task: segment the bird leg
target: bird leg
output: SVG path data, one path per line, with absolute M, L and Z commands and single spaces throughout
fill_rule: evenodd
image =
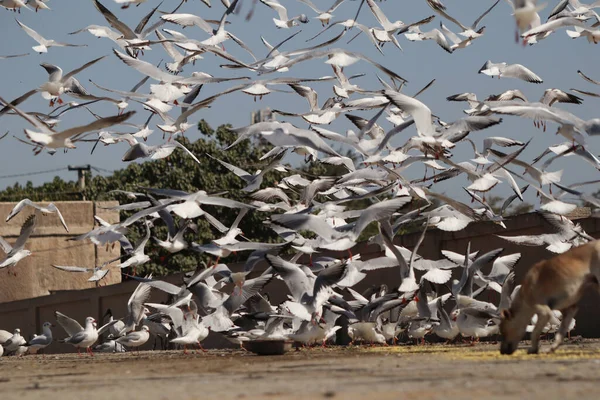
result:
M 199 349 L 200 349 L 205 353 L 209 351 L 205 349 L 204 349 L 199 340 L 197 343 L 199 347 Z
M 80 349 L 81 348 L 77 347 L 78 354 L 81 358 L 82 355 L 80 351 Z
M 58 100 L 58 104 L 62 105 L 64 103 L 62 99 L 59 97 L 58 96 L 57 102 Z
M 53 107 L 55 103 L 53 99 L 52 98 L 49 102 L 49 107 Z
M 183 354 L 186 355 L 188 354 L 187 350 L 187 346 L 188 345 L 184 344 L 184 350 Z

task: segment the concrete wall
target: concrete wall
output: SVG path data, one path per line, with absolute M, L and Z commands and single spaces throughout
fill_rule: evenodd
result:
M 22 260 L 16 266 L 0 269 L 0 303 L 48 295 L 55 291 L 84 289 L 97 286 L 87 280 L 92 273 L 71 273 L 55 269 L 52 265 L 92 267 L 101 265 L 108 260 L 119 256 L 121 247 L 117 244 L 114 248 L 97 247 L 89 241 L 69 241 L 66 240 L 90 231 L 95 226 L 94 215 L 98 215 L 110 223 L 119 222 L 119 212 L 103 210 L 100 206 L 118 205 L 116 201 L 95 203 L 88 201 L 76 201 L 72 202 L 54 202 L 62 214 L 70 232 L 65 231 L 57 214 L 49 214 L 38 217 L 34 231 L 24 248 L 31 250 L 32 255 Z M 19 235 L 22 223 L 35 211 L 32 207 L 27 207 L 7 223 L 3 221 L 17 203 L 0 203 L 0 235 L 10 243 L 14 243 Z M 105 277 L 102 284 L 112 284 L 121 282 L 121 271 L 117 268 Z M 0 248 L 0 259 L 4 259 L 5 255 Z
M 106 310 L 110 306 L 116 318 L 125 316 L 127 300 L 138 283 L 129 281 L 110 286 L 84 290 L 58 292 L 48 296 L 9 303 L 0 304 L 0 329 L 11 330 L 19 326 L 26 338 L 39 331 L 44 321 L 54 321 L 53 311 L 58 310 L 80 321 L 91 315 L 99 321 Z M 442 258 L 441 250 L 445 249 L 463 253 L 470 240 L 472 252 L 476 249 L 484 252 L 500 247 L 505 249 L 503 254 L 522 252 L 522 258 L 516 267 L 517 281 L 520 281 L 530 266 L 541 259 L 548 258 L 553 255 L 542 247 L 526 247 L 513 245 L 495 236 L 495 234 L 510 235 L 533 234 L 548 232 L 552 229 L 541 217 L 534 213 L 516 217 L 508 221 L 506 230 L 490 223 L 478 223 L 469 225 L 464 231 L 454 233 L 432 230 L 427 234 L 419 252 L 422 256 L 432 259 Z M 596 322 L 600 316 L 600 296 L 596 293 L 590 293 L 584 299 L 577 318 L 577 325 L 574 333 L 587 337 L 600 337 L 600 326 Z M 370 271 L 365 279 L 356 287 L 359 292 L 373 285 L 379 285 L 384 282 L 392 288 L 398 284 L 398 270 L 394 268 Z M 274 279 L 265 289 L 274 304 L 284 301 L 288 292 L 283 282 Z M 381 252 L 378 246 L 362 243 L 352 250 L 354 254 L 361 253 L 363 260 L 379 256 Z M 587 218 L 577 220 L 591 236 L 600 237 L 600 219 Z M 212 333 L 203 344 L 207 347 L 223 347 L 231 345 L 218 334 Z M 420 234 L 416 233 L 397 237 L 395 243 L 411 248 L 415 245 Z M 68 345 L 55 343 L 47 351 L 52 352 L 70 352 L 74 350 Z M 162 302 L 167 300 L 167 295 L 153 288 L 150 302 Z M 173 274 L 163 279 L 175 284 L 182 283 L 182 274 Z M 263 262 L 256 267 L 252 277 L 261 273 L 266 267 Z M 64 333 L 61 328 L 55 328 L 56 337 L 63 338 Z M 230 268 L 235 271 L 241 270 L 242 265 L 230 264 Z M 498 297 L 490 294 L 489 300 L 497 303 Z

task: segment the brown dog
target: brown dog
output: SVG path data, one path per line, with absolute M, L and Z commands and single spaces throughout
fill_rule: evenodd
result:
M 552 310 L 560 310 L 563 314 L 563 319 L 550 350 L 556 350 L 567 333 L 567 329 L 578 309 L 577 304 L 588 286 L 600 290 L 600 240 L 595 240 L 547 260 L 535 264 L 528 272 L 509 309 L 501 310 L 501 317 L 500 331 L 502 335 L 501 354 L 511 354 L 517 349 L 519 341 L 523 338 L 526 328 L 535 313 L 538 317 L 537 323 L 531 335 L 531 346 L 527 353 L 536 354 L 539 350 L 539 336 L 550 318 Z

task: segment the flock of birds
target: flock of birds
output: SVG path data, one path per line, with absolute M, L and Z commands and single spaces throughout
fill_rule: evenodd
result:
M 471 25 L 460 23 L 440 0 L 424 0 L 441 20 L 439 29 L 426 30 L 434 15 L 412 23 L 389 20 L 385 2 L 370 0 L 337 0 L 328 8 L 302 0 L 315 13 L 291 16 L 278 0 L 223 0 L 221 18 L 215 21 L 180 11 L 186 0 L 167 12 L 158 9 L 169 4 L 158 3 L 133 30 L 99 0 L 89 0 L 110 26 L 90 25 L 71 33 L 86 33 L 115 42 L 114 55 L 96 58 L 65 74 L 59 66 L 42 63 L 49 81 L 11 101 L 1 99 L 0 118 L 15 115 L 33 125 L 23 131 L 36 154 L 76 148 L 77 143 L 91 138 L 108 146 L 124 141 L 130 145 L 122 161 L 165 158 L 179 147 L 195 160 L 205 156 L 245 181 L 248 202 L 233 201 L 224 195 L 160 188 L 121 193 L 133 201 L 113 208 L 136 212 L 114 225 L 96 217 L 99 226 L 71 240 L 89 240 L 104 247 L 120 242 L 123 255 L 99 267 L 53 266 L 63 271 L 91 274 L 90 281 L 101 282 L 113 261 L 132 271 L 151 260 L 144 249 L 151 238 L 169 253 L 192 252 L 213 256 L 213 264 L 188 273 L 180 286 L 149 277 L 132 277 L 140 282 L 127 303 L 128 314 L 119 320 L 112 317 L 99 328 L 93 316 L 83 324 L 57 311 L 56 320 L 68 335 L 62 341 L 80 349 L 117 352 L 141 347 L 153 336 L 183 347 L 199 345 L 213 331 L 240 345 L 249 340 L 292 340 L 306 344 L 324 344 L 344 330 L 355 342 L 376 343 L 395 341 L 403 332 L 417 340 L 431 333 L 450 341 L 461 335 L 475 340 L 497 334 L 500 310 L 507 308 L 519 287 L 514 284 L 514 268 L 522 254 L 504 254 L 501 248 L 482 254 L 467 248 L 463 255 L 443 250 L 443 260 L 431 260 L 419 254 L 419 247 L 429 227 L 451 232 L 462 230 L 474 221 L 489 221 L 504 227 L 504 211 L 529 188 L 539 193 L 539 212 L 554 228 L 554 232 L 527 236 L 500 236 L 503 240 L 560 253 L 594 238 L 567 217 L 583 201 L 598 215 L 600 201 L 582 188 L 597 181 L 568 186 L 561 184 L 562 172 L 548 170 L 555 160 L 568 156 L 575 165 L 586 161 L 600 170 L 600 160 L 591 152 L 587 136 L 600 134 L 600 119 L 584 120 L 556 105 L 563 103 L 581 104 L 582 97 L 554 88 L 545 90 L 539 102 L 531 102 L 517 89 L 479 100 L 474 93 L 459 93 L 446 100 L 467 102 L 466 116 L 450 123 L 442 121 L 417 97 L 402 92 L 405 79 L 388 67 L 360 53 L 335 47 L 342 37 L 365 35 L 380 53 L 387 42 L 401 49 L 399 38 L 415 41 L 433 40 L 448 53 L 460 51 L 485 35 L 481 22 L 490 12 L 501 12 L 498 0 L 489 3 L 484 13 Z M 261 170 L 252 173 L 209 155 L 196 155 L 174 139 L 196 124 L 190 118 L 228 94 L 239 91 L 259 99 L 278 89 L 283 84 L 308 101 L 309 110 L 294 113 L 275 109 L 275 115 L 305 120 L 308 129 L 276 120 L 259 122 L 233 130 L 239 137 L 229 148 L 244 140 L 259 137 L 272 145 Z M 545 8 L 532 0 L 510 0 L 518 39 L 531 46 L 563 27 L 571 38 L 584 37 L 595 44 L 600 37 L 598 5 L 572 0 L 561 0 L 542 23 L 539 13 Z M 335 36 L 307 48 L 284 50 L 297 32 L 274 46 L 262 39 L 269 53 L 261 59 L 234 33 L 241 3 L 251 4 L 247 19 L 257 12 L 273 14 L 273 24 L 282 30 L 294 29 L 316 18 L 322 25 L 310 40 L 329 32 Z M 550 122 L 567 141 L 545 149 L 532 161 L 523 160 L 522 153 L 530 143 L 507 137 L 487 137 L 479 148 L 468 134 L 502 123 L 501 114 L 533 119 L 535 126 L 545 131 Z M 40 217 L 56 213 L 68 233 L 68 227 L 56 205 L 42 206 L 24 198 L 8 215 L 7 222 L 28 206 L 36 208 L 13 245 L 0 238 L 5 256 L 0 265 L 16 276 L 18 262 L 32 253 L 25 247 Z M 94 87 L 110 95 L 92 95 L 76 78 L 83 70 L 111 60 L 136 70 L 145 77 L 128 91 L 103 87 L 89 80 Z M 0 330 L 0 353 L 21 355 L 45 348 L 53 341 L 52 323 L 45 322 L 42 333 L 26 341 L 18 328 L 12 333 Z M 248 213 L 270 213 L 264 222 L 280 237 L 277 243 L 261 243 L 246 237 L 237 226 Z M 478 73 L 540 84 L 543 79 L 523 65 L 487 61 Z M 310 176 L 281 162 L 291 151 L 315 162 L 339 166 L 347 172 L 336 176 Z M 380 286 L 360 293 L 353 289 L 370 271 L 385 268 L 398 270 L 399 287 Z M 334 76 L 307 79 L 267 76 L 298 70 L 304 61 L 323 58 Z M 464 190 L 472 200 L 470 205 L 435 191 L 435 183 L 465 175 L 471 183 Z M 351 82 L 359 76 L 347 76 L 344 69 L 360 61 L 377 70 L 381 88 L 368 89 Z M 380 257 L 366 260 L 351 252 L 366 227 L 376 223 L 379 233 L 368 239 L 382 248 Z M 211 60 L 225 62 L 221 67 L 259 76 L 216 77 L 199 71 L 184 77 L 183 71 Z M 17 19 L 18 26 L 37 43 L 32 50 L 44 54 L 52 48 L 81 46 L 49 40 Z M 45 0 L 0 0 L 0 6 L 20 13 L 23 8 L 47 13 L 50 8 Z M 422 231 L 419 242 L 412 251 L 394 244 L 394 236 L 411 225 Z M 264 288 L 275 279 L 284 281 L 289 291 L 287 301 L 272 305 Z M 203 244 L 192 241 L 198 218 L 206 218 L 219 238 Z M 513 190 L 498 212 L 486 202 L 486 193 L 502 184 Z M 55 107 L 50 113 L 23 110 L 23 103 L 38 92 Z M 226 207 L 238 213 L 233 225 L 227 227 L 201 206 Z M 58 130 L 68 113 L 84 113 L 92 113 L 87 125 Z M 321 105 L 310 82 L 333 82 L 333 95 Z M 222 261 L 233 253 L 247 254 L 243 272 L 233 272 Z M 156 66 L 144 60 L 144 52 L 161 47 L 171 59 Z M 162 122 L 155 126 L 163 132 L 164 143 L 152 146 L 143 143 L 153 132 L 150 123 L 155 114 Z M 473 159 L 457 161 L 450 152 L 461 141 L 473 146 Z M 356 126 L 345 134 L 323 128 L 343 115 Z M 115 104 L 119 113 L 106 117 L 92 112 L 89 106 L 100 101 Z M 333 21 L 336 8 L 356 6 L 355 19 Z M 134 245 L 127 238 L 129 227 L 140 223 L 147 233 Z M 412 165 L 425 165 L 424 179 L 408 180 L 404 171 Z M 272 187 L 263 187 L 263 177 L 273 169 L 286 175 Z M 170 294 L 168 305 L 148 302 L 152 289 Z M 196 102 L 203 86 L 222 85 L 223 91 Z M 231 40 L 248 54 L 242 59 L 226 51 L 223 45 Z M 152 227 L 163 223 L 169 228 L 167 238 L 153 237 Z M 124 9 L 142 5 L 146 0 L 115 0 Z M 369 11 L 378 22 L 377 26 L 364 25 L 358 20 Z M 249 276 L 258 262 L 267 262 L 269 267 L 253 279 Z M 128 121 L 137 112 L 149 112 L 142 126 Z M 556 331 L 561 316 L 558 312 L 545 330 Z M 383 114 L 394 127 L 387 131 L 377 122 Z M 480 297 L 498 292 L 500 303 L 484 301 Z M 392 147 L 391 138 L 406 137 L 402 146 Z M 133 134 L 113 130 L 118 125 L 134 128 Z M 322 250 L 337 252 L 339 258 L 319 256 Z M 150 78 L 155 81 L 147 94 L 141 88 Z M 349 113 L 357 111 L 373 112 L 368 119 Z M 349 148 L 354 157 L 340 154 L 339 147 Z M 359 201 L 370 204 L 360 210 L 351 206 Z M 222 6 L 203 0 L 213 11 Z M 578 91 L 583 95 L 600 97 L 591 91 Z M 125 111 L 135 104 L 144 111 Z M 600 83 L 579 72 L 588 83 Z M 62 100 L 66 95 L 83 102 Z M 447 20 L 459 29 L 450 30 Z M 427 178 L 427 168 L 436 172 Z

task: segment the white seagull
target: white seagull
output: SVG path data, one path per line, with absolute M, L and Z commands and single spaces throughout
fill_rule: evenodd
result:
M 86 43 L 81 45 L 59 42 L 57 42 L 51 39 L 46 39 L 34 30 L 22 23 L 18 20 L 16 20 L 20 27 L 32 38 L 36 41 L 39 45 L 31 47 L 33 50 L 41 54 L 47 52 L 49 47 L 87 47 Z
M 42 206 L 33 202 L 29 199 L 26 198 L 17 203 L 6 218 L 7 223 L 23 209 L 28 205 L 40 211 L 42 214 L 57 213 L 60 220 L 67 233 L 69 230 L 67 225 L 59 209 L 52 203 L 50 203 L 46 206 Z

